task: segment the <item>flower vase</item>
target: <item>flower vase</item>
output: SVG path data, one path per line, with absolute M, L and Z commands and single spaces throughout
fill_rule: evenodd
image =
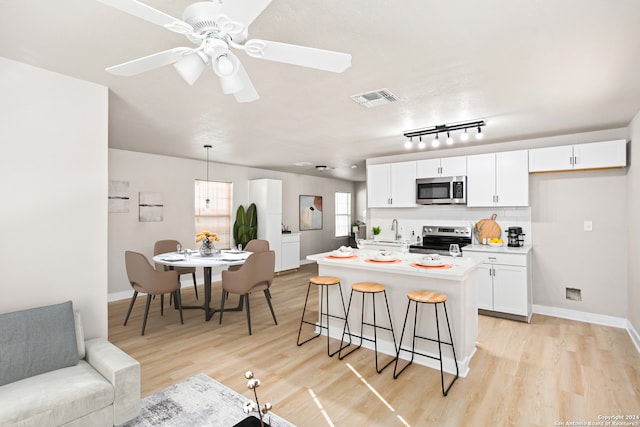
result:
M 203 243 L 200 247 L 199 250 L 200 255 L 204 257 L 210 257 L 214 255 L 215 251 L 215 247 L 211 244 L 207 245 Z

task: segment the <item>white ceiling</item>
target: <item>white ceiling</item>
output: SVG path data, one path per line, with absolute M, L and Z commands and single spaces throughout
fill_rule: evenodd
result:
M 486 119 L 483 144 L 626 126 L 640 109 L 640 0 L 568 0 L 546 1 L 516 0 L 407 0 L 393 2 L 380 0 L 274 0 L 249 28 L 249 38 L 258 38 L 349 53 L 353 56 L 351 69 L 338 74 L 251 58 L 241 52 L 237 53 L 261 97 L 254 103 L 238 104 L 232 95 L 223 95 L 213 72 L 208 69 L 194 86 L 187 85 L 170 66 L 132 77 L 111 76 L 104 68 L 174 47 L 192 45 L 184 37 L 91 0 L 0 0 L 0 56 L 110 87 L 109 147 L 195 159 L 205 159 L 204 143 L 213 145 L 210 155 L 213 161 L 270 169 L 359 180 L 364 180 L 364 159 L 404 153 L 402 131 L 469 120 Z M 368 109 L 353 102 L 349 96 L 386 87 L 401 99 L 395 103 Z M 191 0 L 147 0 L 147 4 L 178 18 Z M 313 166 L 294 166 L 295 161 L 330 166 L 330 171 L 316 172 Z

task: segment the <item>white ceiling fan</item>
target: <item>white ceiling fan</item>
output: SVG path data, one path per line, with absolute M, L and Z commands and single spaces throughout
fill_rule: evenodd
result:
M 182 21 L 136 0 L 97 0 L 102 3 L 180 34 L 184 34 L 197 48 L 178 47 L 107 68 L 106 71 L 116 75 L 131 76 L 167 65 L 172 64 L 185 81 L 192 85 L 200 76 L 207 64 L 211 62 L 213 70 L 219 77 L 223 93 L 233 94 L 238 102 L 253 102 L 259 97 L 245 69 L 230 48 L 243 50 L 251 57 L 340 73 L 351 66 L 351 55 L 342 53 L 258 39 L 247 40 L 249 26 L 263 11 L 270 4 L 271 0 L 224 0 L 202 1 L 191 4 L 184 10 Z

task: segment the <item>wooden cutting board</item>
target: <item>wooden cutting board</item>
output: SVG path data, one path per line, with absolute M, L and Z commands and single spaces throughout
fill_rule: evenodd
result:
M 500 238 L 501 234 L 501 229 L 495 220 L 497 218 L 497 214 L 493 214 L 490 219 L 483 219 L 479 221 L 475 224 L 474 231 L 477 237 L 479 242 L 482 242 L 485 237 L 488 240 L 495 238 Z

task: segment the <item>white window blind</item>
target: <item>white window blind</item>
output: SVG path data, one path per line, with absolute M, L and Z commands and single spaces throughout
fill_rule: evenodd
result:
M 344 237 L 349 236 L 351 221 L 351 193 L 335 192 L 335 237 Z
M 206 230 L 217 233 L 220 241 L 215 244 L 216 248 L 221 249 L 227 249 L 231 247 L 232 233 L 231 210 L 232 204 L 233 184 L 229 182 L 215 181 L 195 180 L 195 228 L 196 232 Z M 209 198 L 209 207 L 206 206 L 206 199 Z

